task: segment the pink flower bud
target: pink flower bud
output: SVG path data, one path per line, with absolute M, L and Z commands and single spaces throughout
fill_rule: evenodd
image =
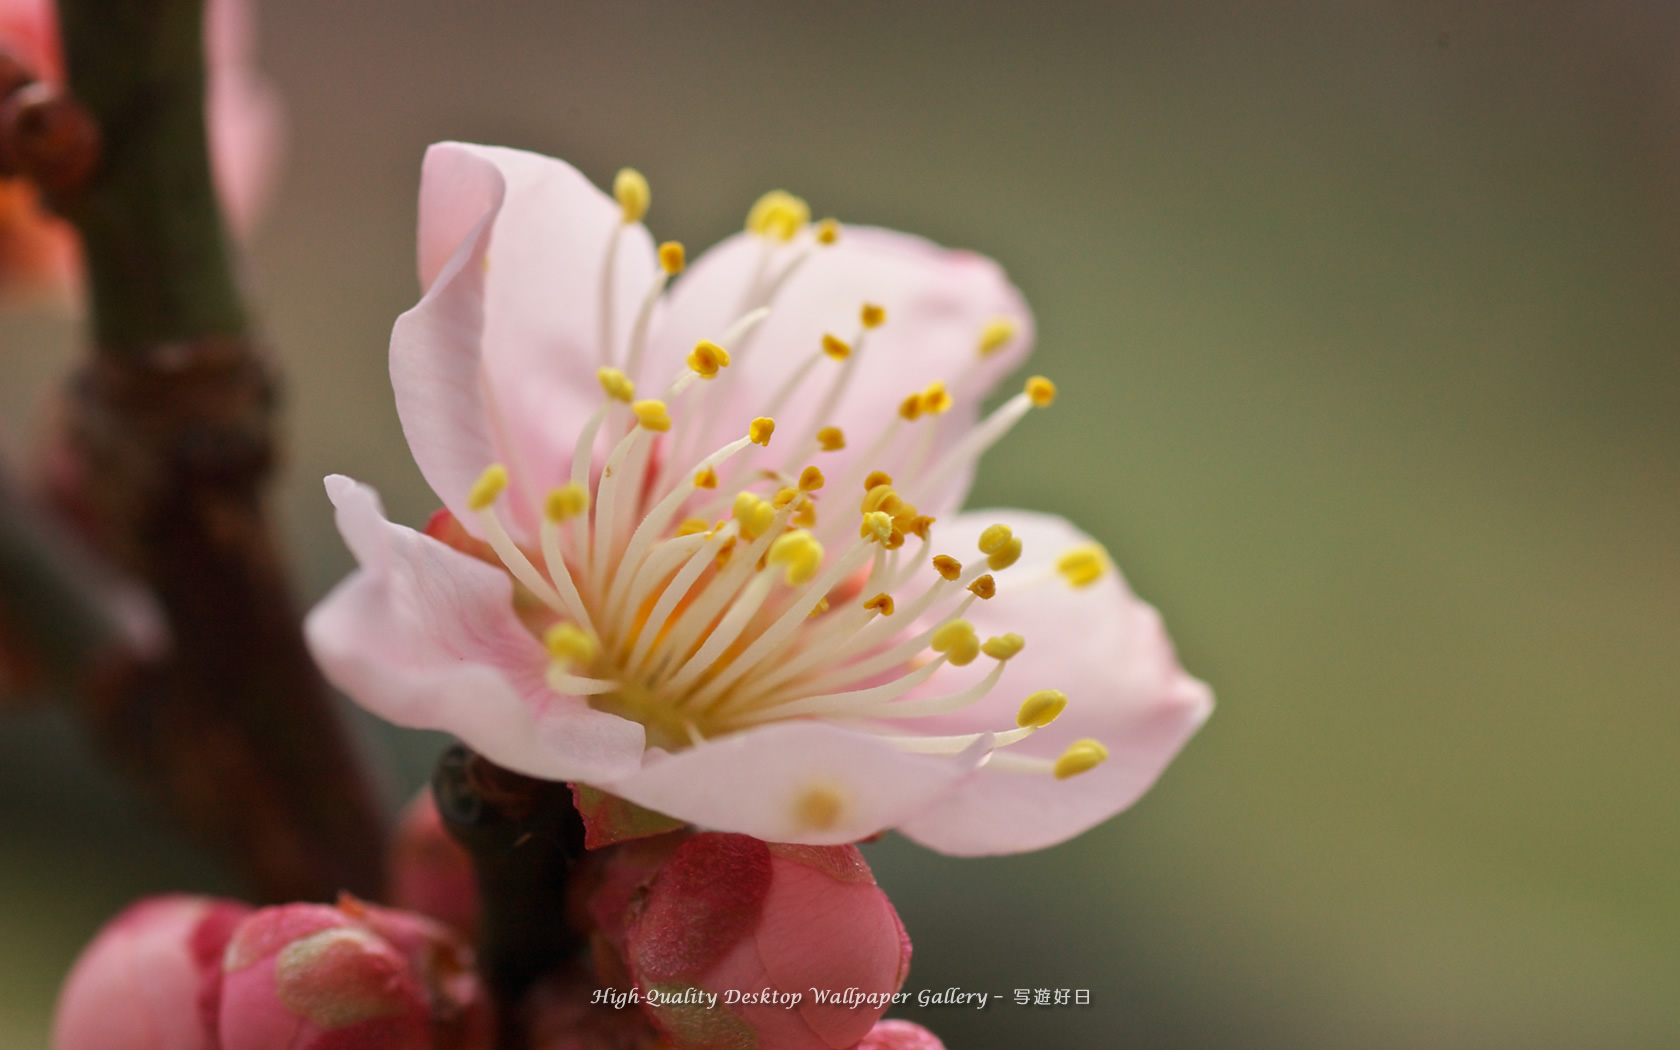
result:
M 223 948 L 234 926 L 251 911 L 239 902 L 181 895 L 148 898 L 134 904 L 108 923 L 78 958 L 61 991 L 55 1015 L 52 1042 L 53 1050 L 213 1050 L 213 1017 L 204 1009 L 214 996 Z
M 877 1023 L 854 1050 L 945 1050 L 944 1044 L 930 1031 L 914 1023 L 900 1020 L 884 1020 Z
M 470 856 L 449 834 L 441 822 L 430 789 L 422 791 L 403 811 L 392 843 L 388 869 L 391 873 L 389 898 L 393 906 L 430 917 L 449 926 L 469 940 L 477 936 L 480 907 L 475 873 Z
M 420 916 L 368 906 L 348 897 L 337 907 L 297 903 L 265 909 L 250 916 L 233 933 L 225 952 L 219 1014 L 220 1050 L 481 1050 L 489 1045 L 489 1021 L 483 994 L 471 970 L 471 953 L 444 927 Z
M 895 911 L 854 846 L 815 847 L 769 844 L 741 834 L 701 833 L 688 838 L 667 859 L 628 910 L 624 958 L 655 1023 L 678 1050 L 695 1050 L 750 1045 L 787 1050 L 835 1050 L 852 1047 L 868 1034 L 907 975 L 911 947 Z M 818 1001 L 814 988 L 831 1001 Z

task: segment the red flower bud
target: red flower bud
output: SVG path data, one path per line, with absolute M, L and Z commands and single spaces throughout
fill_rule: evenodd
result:
M 677 1050 L 695 1050 L 754 1045 L 782 1050 L 833 1050 L 851 1047 L 868 1034 L 906 977 L 911 947 L 896 914 L 855 846 L 820 847 L 768 844 L 741 834 L 701 833 L 683 840 L 641 888 L 627 896 L 608 868 L 591 903 L 625 900 L 620 938 L 605 923 L 604 940 L 622 945 L 623 961 L 654 1022 Z M 647 860 L 640 851 L 630 850 L 632 860 Z
M 389 864 L 390 878 L 389 899 L 394 906 L 430 917 L 449 926 L 469 940 L 477 936 L 480 908 L 476 877 L 470 856 L 449 834 L 441 822 L 430 789 L 422 791 L 403 811 L 392 843 Z
M 424 990 L 410 969 L 409 960 L 380 935 L 335 907 L 307 904 L 292 904 L 260 910 L 237 928 L 226 950 L 219 1016 L 220 1050 L 324 1050 L 328 1047 L 363 1050 L 430 1050 L 430 1011 Z
M 220 976 L 220 961 L 231 931 L 252 909 L 235 901 L 181 895 L 146 898 L 131 906 L 106 925 L 79 957 L 61 991 L 54 1018 L 52 1046 L 56 1050 L 213 1050 L 215 996 Z
M 450 930 L 422 916 L 367 905 L 347 896 L 337 907 L 297 903 L 264 909 L 250 916 L 233 931 L 223 958 L 218 1020 L 219 1050 L 485 1050 L 491 1041 L 490 1020 L 485 996 L 471 968 L 471 954 Z

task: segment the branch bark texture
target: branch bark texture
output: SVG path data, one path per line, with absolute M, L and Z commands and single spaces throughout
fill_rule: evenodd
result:
M 87 184 L 59 206 L 81 232 L 89 276 L 93 353 L 67 393 L 63 450 L 49 470 L 56 496 L 104 551 L 152 588 L 167 620 L 174 647 L 168 661 L 123 691 L 84 698 L 84 714 L 103 750 L 201 838 L 223 851 L 266 898 L 330 900 L 341 888 L 369 897 L 379 890 L 382 824 L 374 796 L 326 688 L 307 652 L 262 499 L 274 464 L 275 381 L 248 328 L 215 198 L 206 148 L 201 0 L 59 0 L 70 90 L 98 124 L 103 156 Z

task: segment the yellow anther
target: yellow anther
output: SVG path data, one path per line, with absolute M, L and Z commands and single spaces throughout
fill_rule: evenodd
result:
M 980 357 L 987 357 L 999 350 L 1015 336 L 1017 329 L 1016 323 L 1012 319 L 1005 317 L 991 319 L 983 328 L 977 345 Z
M 732 514 L 738 520 L 752 515 L 756 506 L 764 502 L 760 497 L 748 491 L 740 491 L 736 496 L 733 502 Z
M 509 484 L 509 474 L 502 464 L 493 464 L 486 468 L 469 490 L 468 505 L 471 510 L 481 511 L 490 507 Z
M 707 466 L 695 474 L 693 482 L 697 489 L 715 489 L 719 483 L 719 478 L 714 468 Z
M 904 533 L 896 526 L 891 529 L 887 538 L 881 541 L 882 547 L 887 550 L 896 550 L 900 548 L 904 545 L 905 539 Z
M 750 492 L 740 492 L 736 497 L 733 507 L 733 515 L 738 523 L 741 535 L 748 540 L 753 540 L 764 534 L 773 522 L 775 510 L 770 503 Z
M 1009 568 L 1020 558 L 1023 548 L 1022 540 L 1018 537 L 1013 537 L 1002 547 L 987 556 L 987 566 L 996 572 Z
M 963 568 L 961 563 L 952 557 L 945 555 L 937 555 L 932 560 L 932 565 L 942 578 L 948 581 L 956 581 L 960 576 Z
M 1067 706 L 1068 698 L 1060 690 L 1044 689 L 1035 692 L 1026 697 L 1018 710 L 1017 725 L 1022 728 L 1028 727 L 1043 728 L 1055 720 Z
M 628 224 L 641 221 L 648 211 L 651 199 L 650 187 L 645 177 L 635 169 L 625 168 L 619 171 L 614 179 L 613 194 L 621 208 L 623 222 Z
M 917 514 L 905 528 L 905 531 L 916 536 L 924 541 L 929 539 L 931 527 L 937 519 L 931 516 Z
M 819 243 L 825 245 L 832 245 L 838 241 L 840 234 L 840 223 L 832 218 L 825 218 L 818 223 L 816 229 L 816 238 Z
M 588 508 L 589 498 L 587 490 L 580 483 L 571 482 L 550 491 L 544 502 L 544 515 L 550 522 L 561 523 L 581 515 Z
M 1089 771 L 1102 763 L 1109 757 L 1107 750 L 1099 741 L 1087 738 L 1078 740 L 1071 744 L 1056 761 L 1053 770 L 1056 779 L 1065 779 Z
M 667 241 L 658 246 L 658 257 L 661 268 L 668 275 L 674 276 L 681 273 L 686 268 L 686 253 L 683 243 L 676 241 Z
M 982 600 L 989 600 L 995 596 L 996 590 L 995 579 L 989 574 L 983 574 L 972 582 L 967 589 Z
M 901 403 L 898 409 L 899 416 L 906 421 L 913 421 L 920 417 L 923 411 L 922 395 L 917 392 L 906 397 Z
M 943 414 L 952 406 L 953 400 L 942 381 L 934 381 L 920 394 L 921 410 L 929 414 Z
M 891 486 L 893 482 L 892 476 L 883 471 L 877 470 L 870 473 L 863 482 L 866 492 L 882 485 Z
M 662 432 L 670 429 L 672 423 L 667 406 L 663 401 L 651 399 L 633 402 L 632 409 L 640 425 L 649 430 Z
M 829 606 L 828 598 L 824 597 L 818 601 L 815 607 L 807 614 L 808 618 L 816 616 L 828 610 Z
M 892 616 L 894 611 L 894 602 L 891 595 L 881 592 L 863 602 L 863 608 L 867 610 L 878 610 L 882 616 Z
M 825 485 L 825 478 L 821 470 L 813 464 L 803 469 L 798 480 L 798 486 L 802 491 L 809 492 L 820 490 Z
M 817 524 L 817 517 L 816 508 L 813 502 L 805 499 L 797 508 L 789 520 L 791 525 L 802 528 L 814 528 Z
M 801 493 L 798 488 L 784 486 L 778 490 L 772 499 L 772 506 L 779 510 L 791 503 Z
M 713 342 L 701 340 L 687 357 L 687 363 L 690 369 L 705 379 L 714 378 L 722 368 L 729 366 L 731 359 L 727 350 Z
M 729 537 L 720 545 L 717 556 L 714 560 L 716 567 L 720 570 L 727 566 L 732 556 L 737 544 L 735 537 Z
M 823 547 L 805 530 L 794 530 L 780 536 L 771 545 L 767 558 L 769 564 L 786 566 L 785 582 L 791 586 L 800 586 L 813 578 L 821 567 L 823 556 Z
M 949 663 L 955 666 L 964 666 L 971 662 L 979 655 L 981 646 L 972 624 L 965 620 L 957 619 L 944 624 L 935 630 L 930 639 L 930 648 L 945 655 Z
M 935 630 L 930 640 L 930 647 L 937 652 L 945 652 L 964 639 L 976 637 L 972 624 L 962 619 L 955 619 L 942 625 Z
M 1009 526 L 999 523 L 987 527 L 981 534 L 978 541 L 978 548 L 981 553 L 989 555 L 1003 548 L 1013 536 L 1012 531 Z
M 860 510 L 865 513 L 881 511 L 892 517 L 896 516 L 904 506 L 903 500 L 894 491 L 889 483 L 882 483 L 869 489 L 860 505 Z
M 1105 551 L 1100 545 L 1090 544 L 1067 551 L 1056 561 L 1056 569 L 1073 588 L 1081 588 L 1091 585 L 1101 578 L 1106 570 L 1107 562 Z
M 877 511 L 873 511 L 863 514 L 860 530 L 860 537 L 867 539 L 873 538 L 878 542 L 885 542 L 890 538 L 892 531 L 892 525 L 890 515 Z
M 886 312 L 884 307 L 873 303 L 864 303 L 860 309 L 860 322 L 867 330 L 879 327 L 886 321 Z
M 906 533 L 911 532 L 918 516 L 917 507 L 899 498 L 895 506 L 891 508 L 882 505 L 881 509 L 893 514 L 895 528 Z
M 750 232 L 775 238 L 784 241 L 792 239 L 810 220 L 810 209 L 805 201 L 782 190 L 773 190 L 760 197 L 750 209 L 745 228 Z
M 835 426 L 827 426 L 820 429 L 816 436 L 821 450 L 831 452 L 845 449 L 845 440 L 843 430 Z
M 633 400 L 635 391 L 634 383 L 619 369 L 608 367 L 600 367 L 597 372 L 598 381 L 609 398 L 628 403 Z
M 1051 380 L 1042 376 L 1035 376 L 1028 379 L 1024 388 L 1026 393 L 1033 404 L 1039 407 L 1047 407 L 1054 401 L 1056 394 L 1056 386 Z
M 1019 653 L 1024 646 L 1024 640 L 1020 635 L 1012 633 L 1002 635 L 989 638 L 981 646 L 982 652 L 987 656 L 1000 661 L 1007 661 Z
M 552 659 L 564 665 L 576 663 L 586 664 L 594 660 L 599 652 L 599 645 L 592 636 L 571 623 L 560 623 L 548 629 L 543 638 L 545 648 Z
M 848 343 L 833 335 L 824 333 L 821 342 L 821 347 L 824 354 L 835 360 L 844 360 L 852 354 L 852 348 Z
M 677 537 L 700 534 L 710 532 L 711 528 L 704 519 L 696 518 L 688 518 L 679 524 L 675 532 Z
M 775 428 L 775 421 L 768 417 L 758 417 L 752 421 L 749 427 L 749 436 L 751 441 L 762 446 L 768 446 Z

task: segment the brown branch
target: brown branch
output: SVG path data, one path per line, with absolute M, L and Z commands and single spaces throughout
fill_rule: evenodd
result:
M 502 1050 L 519 1050 L 528 1044 L 520 1003 L 538 980 L 576 959 L 584 939 L 568 924 L 564 906 L 567 882 L 574 864 L 584 853 L 584 827 L 567 784 L 534 779 L 502 768 L 458 744 L 441 756 L 433 778 L 433 792 L 442 823 L 474 860 L 481 904 L 480 960 L 498 1009 L 499 1037 L 496 1044 Z
M 98 129 L 103 153 L 84 184 L 53 199 L 82 235 L 90 279 L 94 355 L 68 389 L 61 451 L 50 479 L 56 494 L 101 549 L 151 587 L 166 615 L 175 646 L 168 662 L 122 691 L 83 697 L 82 714 L 103 751 L 200 837 L 227 855 L 264 897 L 330 899 L 341 889 L 372 896 L 380 886 L 381 820 L 356 754 L 305 647 L 262 501 L 274 460 L 274 383 L 250 332 L 234 280 L 207 163 L 200 0 L 61 0 L 59 8 L 71 90 Z
M 161 614 L 142 587 L 117 576 L 36 507 L 29 504 L 9 479 L 0 473 L 0 707 L 76 692 L 103 692 L 122 687 L 139 670 L 163 654 L 167 640 Z

